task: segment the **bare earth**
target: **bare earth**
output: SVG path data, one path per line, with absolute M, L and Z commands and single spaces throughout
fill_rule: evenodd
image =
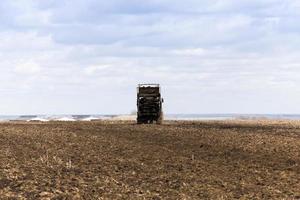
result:
M 278 121 L 236 121 L 214 122 L 168 122 L 163 125 L 137 125 L 133 122 L 106 121 L 106 122 L 13 122 L 0 124 L 0 199 L 300 199 L 300 122 Z

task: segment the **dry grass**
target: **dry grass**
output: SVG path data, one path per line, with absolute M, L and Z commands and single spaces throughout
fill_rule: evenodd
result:
M 300 199 L 300 123 L 288 121 L 271 121 L 262 120 L 258 121 L 196 122 L 169 122 L 163 125 L 136 125 L 132 122 L 92 122 L 4 123 L 0 124 L 0 197 L 10 199 L 166 199 Z

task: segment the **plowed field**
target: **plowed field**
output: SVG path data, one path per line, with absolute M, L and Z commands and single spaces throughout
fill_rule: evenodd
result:
M 225 121 L 223 122 L 168 122 L 162 125 L 137 125 L 133 122 L 49 122 L 45 123 L 33 122 L 13 122 L 0 124 L 0 199 L 174 199 L 300 199 L 300 123 L 285 121 Z

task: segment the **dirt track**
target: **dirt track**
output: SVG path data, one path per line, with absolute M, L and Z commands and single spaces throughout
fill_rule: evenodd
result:
M 171 122 L 164 125 L 136 125 L 132 122 L 66 122 L 30 123 L 0 123 L 0 197 L 14 198 L 41 199 L 126 199 L 207 199 L 300 199 L 300 123 L 256 121 L 258 122 Z

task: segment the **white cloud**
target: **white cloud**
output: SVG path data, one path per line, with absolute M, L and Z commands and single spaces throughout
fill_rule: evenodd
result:
M 300 83 L 300 42 L 299 37 L 300 29 L 296 22 L 300 17 L 297 0 L 238 1 L 230 0 L 188 0 L 183 2 L 179 0 L 147 1 L 128 0 L 98 1 L 94 0 L 54 1 L 19 0 L 15 1 L 3 0 L 0 4 L 0 79 L 4 81 L 0 86 L 0 90 L 4 97 L 0 99 L 0 105 L 6 105 L 2 110 L 6 114 L 21 113 L 128 113 L 135 108 L 135 85 L 144 82 L 157 82 L 162 84 L 166 101 L 165 111 L 171 113 L 179 112 L 183 113 L 194 112 L 202 113 L 225 112 L 278 112 L 299 113 L 300 92 L 297 87 Z M 37 106 L 24 106 L 30 103 Z M 122 104 L 117 100 L 122 98 Z
M 35 74 L 41 71 L 41 69 L 40 65 L 32 61 L 23 61 L 19 63 L 15 66 L 14 70 L 16 73 L 27 74 Z
M 176 55 L 183 56 L 202 56 L 206 54 L 206 53 L 205 49 L 201 48 L 194 48 L 192 49 L 183 49 L 175 50 L 171 51 Z
M 96 66 L 90 66 L 86 68 L 85 68 L 84 72 L 86 73 L 84 74 L 91 75 L 92 75 L 96 73 L 97 72 L 102 71 L 112 66 L 108 65 L 98 65 Z

